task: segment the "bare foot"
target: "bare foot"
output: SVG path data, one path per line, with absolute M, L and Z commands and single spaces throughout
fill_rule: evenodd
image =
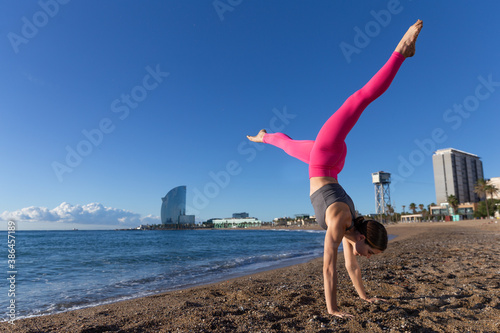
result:
M 405 58 L 412 57 L 415 53 L 415 44 L 418 36 L 423 26 L 423 21 L 418 20 L 415 24 L 410 27 L 401 40 L 395 50 L 397 52 L 401 53 Z
M 265 129 L 263 129 L 259 131 L 259 133 L 255 136 L 248 136 L 247 134 L 247 137 L 250 141 L 255 142 L 262 143 L 263 141 L 263 135 L 267 133 Z

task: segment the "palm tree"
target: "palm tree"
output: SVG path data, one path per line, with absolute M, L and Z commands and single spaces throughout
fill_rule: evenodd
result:
M 416 214 L 416 205 L 415 203 L 411 203 L 409 206 L 409 210 L 410 208 L 413 212 L 413 214 Z
M 492 198 L 496 195 L 500 193 L 500 191 L 496 186 L 491 183 L 491 181 L 488 181 L 488 185 L 486 190 L 486 194 L 490 196 Z
M 403 213 L 404 215 L 405 211 L 406 206 L 404 205 L 402 205 L 403 210 L 402 214 Z
M 453 208 L 454 214 L 457 214 L 458 210 L 459 202 L 457 197 L 453 195 L 449 195 L 447 199 L 448 204 Z
M 495 186 L 488 184 L 488 182 L 481 178 L 482 179 L 478 179 L 474 188 L 474 192 L 480 196 L 481 197 L 485 197 L 486 204 L 487 216 L 488 220 L 490 218 L 488 204 L 487 198 L 487 194 L 489 194 L 489 190 L 490 186 Z
M 432 216 L 432 211 L 431 207 L 434 206 L 435 206 L 437 205 L 433 202 L 427 206 L 428 214 L 428 215 L 431 219 L 433 215 Z
M 394 207 L 393 209 L 392 205 L 388 204 L 386 205 L 387 207 L 387 212 L 390 217 L 390 221 L 392 222 L 392 216 L 394 212 Z
M 421 212 L 423 212 L 425 206 L 423 204 L 419 204 L 418 206 Z

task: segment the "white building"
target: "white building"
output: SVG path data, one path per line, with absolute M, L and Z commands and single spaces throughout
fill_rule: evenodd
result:
M 494 177 L 489 179 L 489 184 L 490 184 L 496 187 L 499 191 L 496 195 L 490 196 L 492 195 L 487 195 L 487 198 L 490 199 L 500 199 L 500 181 L 500 177 Z
M 500 177 L 494 177 L 489 179 L 489 184 L 494 185 L 499 191 L 496 195 L 490 196 L 492 195 L 487 195 L 487 198 L 490 199 L 500 199 L 500 182 Z M 497 210 L 495 213 L 495 217 L 498 218 L 500 218 L 500 212 Z
M 261 221 L 255 218 L 227 218 L 223 219 L 214 219 L 212 220 L 214 228 L 242 228 L 255 227 L 259 227 L 263 224 L 262 223 Z

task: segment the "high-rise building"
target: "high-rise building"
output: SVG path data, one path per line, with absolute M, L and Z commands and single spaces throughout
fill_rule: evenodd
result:
M 162 198 L 161 215 L 161 220 L 162 224 L 194 224 L 195 216 L 193 215 L 185 215 L 186 207 L 186 186 L 178 186 L 169 191 L 166 196 Z
M 433 163 L 436 197 L 437 204 L 446 203 L 449 196 L 453 195 L 458 199 L 459 203 L 471 203 L 479 201 L 479 197 L 474 192 L 474 188 L 478 179 L 483 178 L 483 167 L 480 158 L 476 155 L 457 150 L 452 148 L 437 150 L 432 157 Z

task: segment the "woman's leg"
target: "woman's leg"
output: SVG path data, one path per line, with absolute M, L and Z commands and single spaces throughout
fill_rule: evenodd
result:
M 401 54 L 394 52 L 387 62 L 364 87 L 359 90 L 349 97 L 344 103 L 327 121 L 323 126 L 318 134 L 316 141 L 321 146 L 326 146 L 337 143 L 342 143 L 359 118 L 366 107 L 386 91 L 394 78 L 398 70 L 405 59 Z
M 301 160 L 309 164 L 309 177 L 332 177 L 336 178 L 342 168 L 346 153 L 346 148 L 344 142 L 347 135 L 359 118 L 362 112 L 369 104 L 383 93 L 389 86 L 405 58 L 400 53 L 394 52 L 389 60 L 366 85 L 348 98 L 344 103 L 327 121 L 321 129 L 315 141 L 299 141 L 293 140 L 285 134 L 279 133 L 270 134 L 262 131 L 254 138 L 259 138 L 258 142 L 262 142 L 270 144 L 282 149 L 288 154 Z
M 273 145 L 284 150 L 287 154 L 300 160 L 306 163 L 309 163 L 310 155 L 311 150 L 315 142 L 311 140 L 294 140 L 285 134 L 281 133 L 274 133 L 272 134 L 266 133 L 263 138 L 263 142 L 269 144 Z
M 414 56 L 415 48 L 415 42 L 423 23 L 419 20 L 410 28 L 401 41 L 398 46 L 384 66 L 374 75 L 366 85 L 348 98 L 344 103 L 327 121 L 323 126 L 318 134 L 310 154 L 309 173 L 309 177 L 332 177 L 337 178 L 338 173 L 342 170 L 346 154 L 346 150 L 344 140 L 359 118 L 361 114 L 367 106 L 387 90 L 406 57 Z
M 306 163 L 309 163 L 309 157 L 314 141 L 310 140 L 294 140 L 285 134 L 281 133 L 275 133 L 271 134 L 266 132 L 265 130 L 261 130 L 256 136 L 247 136 L 250 141 L 257 142 L 262 142 L 273 145 L 284 150 L 287 154 L 300 160 Z
M 341 171 L 340 164 L 343 164 L 346 154 L 345 149 L 338 149 L 344 146 L 344 140 L 359 118 L 364 109 L 373 101 L 386 91 L 404 60 L 404 56 L 399 53 L 394 52 L 388 61 L 365 86 L 350 96 L 338 110 L 328 119 L 319 132 L 314 145 L 311 151 L 310 158 L 309 177 L 332 177 L 337 178 L 337 174 Z

